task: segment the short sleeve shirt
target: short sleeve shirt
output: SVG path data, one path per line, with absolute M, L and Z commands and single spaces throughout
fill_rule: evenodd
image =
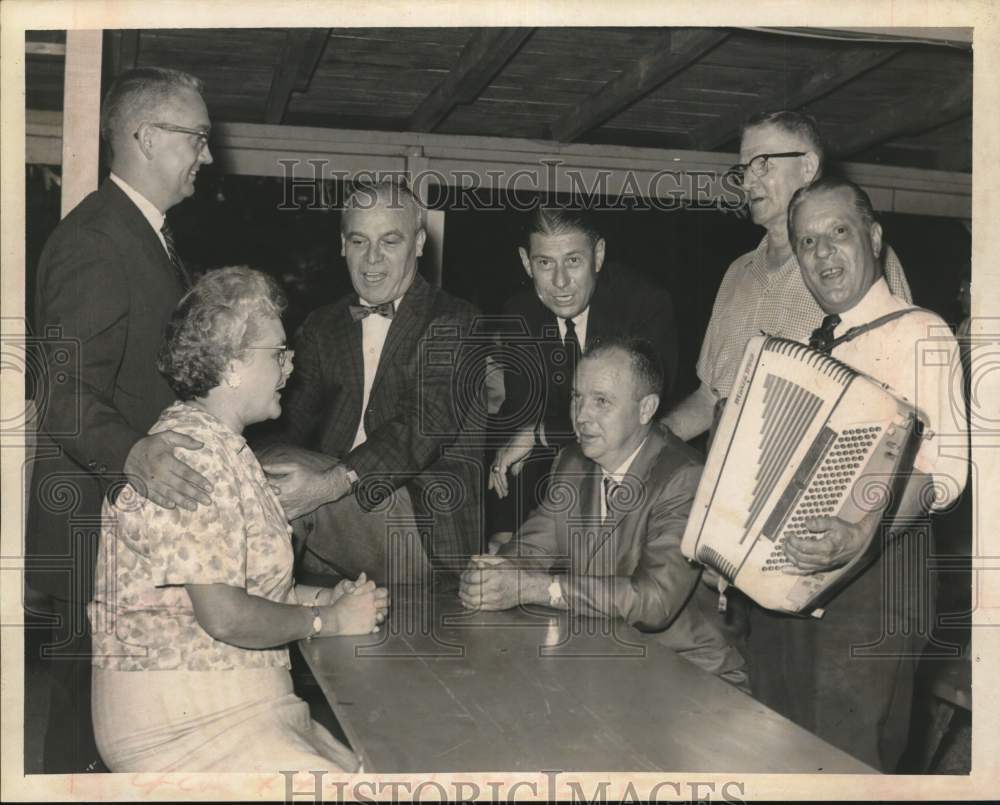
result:
M 181 508 L 165 509 L 140 496 L 130 485 L 124 488 L 113 504 L 105 501 L 95 581 L 95 597 L 88 607 L 93 630 L 94 666 L 116 670 L 178 670 L 203 671 L 290 667 L 287 648 L 245 649 L 215 640 L 198 623 L 185 584 L 226 584 L 243 589 L 249 594 L 282 603 L 297 603 L 293 593 L 291 529 L 280 504 L 246 441 L 216 418 L 194 405 L 178 401 L 167 408 L 149 433 L 173 429 L 203 442 L 203 448 L 183 451 L 183 459 L 213 483 L 212 502 L 191 512 Z
M 766 235 L 757 248 L 734 261 L 726 272 L 717 294 L 697 365 L 698 377 L 718 399 L 728 398 L 749 338 L 764 333 L 806 343 L 814 329 L 820 326 L 824 314 L 803 282 L 797 260 L 793 254 L 777 271 L 768 270 L 766 259 L 768 238 Z M 908 302 L 913 300 L 900 262 L 891 247 L 886 248 L 884 271 L 889 287 L 893 294 Z

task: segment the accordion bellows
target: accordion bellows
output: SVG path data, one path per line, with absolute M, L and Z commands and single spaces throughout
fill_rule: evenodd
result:
M 765 608 L 792 613 L 808 612 L 823 605 L 871 558 L 878 526 L 868 536 L 868 550 L 844 568 L 803 576 L 784 573 L 781 568 L 789 564 L 783 546 L 788 535 L 811 536 L 804 523 L 813 516 L 835 516 L 855 524 L 875 508 L 898 501 L 920 440 L 914 408 L 875 380 L 818 351 L 786 339 L 759 335 L 749 341 L 731 394 L 717 428 L 682 542 L 684 556 L 710 567 Z

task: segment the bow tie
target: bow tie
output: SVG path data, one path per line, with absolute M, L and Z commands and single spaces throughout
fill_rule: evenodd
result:
M 375 314 L 379 315 L 391 320 L 394 316 L 395 311 L 393 301 L 371 306 L 367 305 L 349 305 L 349 311 L 351 316 L 354 321 L 359 321 L 370 315 Z

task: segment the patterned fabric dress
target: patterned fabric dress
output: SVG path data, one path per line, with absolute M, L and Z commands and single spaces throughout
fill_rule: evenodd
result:
M 166 409 L 150 433 L 174 429 L 204 443 L 199 450 L 184 451 L 183 458 L 213 484 L 212 503 L 191 512 L 181 508 L 163 509 L 126 486 L 113 505 L 105 502 L 93 600 L 88 608 L 94 636 L 93 718 L 100 755 L 113 771 L 176 771 L 271 772 L 285 769 L 355 771 L 358 758 L 309 717 L 308 706 L 293 694 L 287 648 L 245 649 L 213 639 L 198 623 L 185 584 L 228 584 L 277 603 L 298 604 L 293 587 L 290 526 L 247 442 L 206 411 L 179 401 Z

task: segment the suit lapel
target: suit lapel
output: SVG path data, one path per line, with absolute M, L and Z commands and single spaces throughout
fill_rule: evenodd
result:
M 146 256 L 147 261 L 135 263 L 137 267 L 147 265 L 156 267 L 154 274 L 157 280 L 174 284 L 183 291 L 180 281 L 157 234 L 139 209 L 116 183 L 109 178 L 102 187 L 109 207 L 113 208 L 116 214 L 113 220 L 120 221 L 129 231 Z
M 387 334 L 381 354 L 377 371 L 372 385 L 371 396 L 374 396 L 379 385 L 387 371 L 394 355 L 402 345 L 414 342 L 420 337 L 426 314 L 430 306 L 432 291 L 431 286 L 417 273 L 413 283 L 400 302 Z
M 617 529 L 621 522 L 638 510 L 642 501 L 642 496 L 646 494 L 645 487 L 652 466 L 663 445 L 663 440 L 655 425 L 650 430 L 645 442 L 629 469 L 623 481 L 625 489 L 617 492 L 624 506 L 619 510 L 612 510 L 608 522 L 610 528 Z
M 341 317 L 337 323 L 337 331 L 330 340 L 331 344 L 345 344 L 344 350 L 331 350 L 330 355 L 335 358 L 341 354 L 346 354 L 347 376 L 344 381 L 344 387 L 349 390 L 348 416 L 344 419 L 352 422 L 355 429 L 363 414 L 364 376 L 362 330 L 362 322 L 353 320 L 346 306 L 344 306 Z M 353 432 L 350 438 L 354 438 Z

